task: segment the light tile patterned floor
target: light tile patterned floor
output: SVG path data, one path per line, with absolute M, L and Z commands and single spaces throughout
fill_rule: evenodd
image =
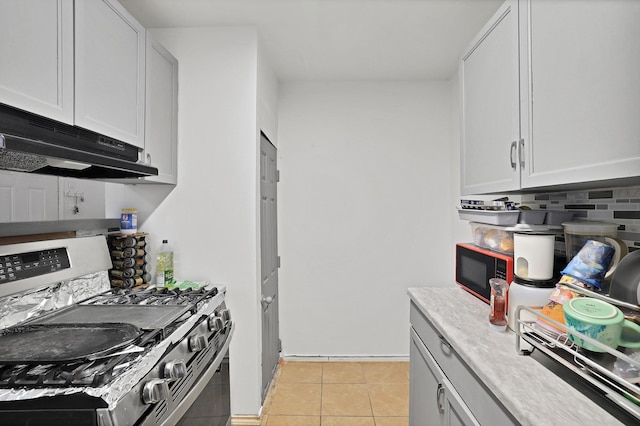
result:
M 408 426 L 409 363 L 402 361 L 379 362 L 375 361 L 320 362 L 292 361 L 283 361 L 280 366 L 264 404 L 262 419 L 262 426 Z

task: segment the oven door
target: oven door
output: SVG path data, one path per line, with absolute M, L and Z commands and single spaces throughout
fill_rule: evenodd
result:
M 184 426 L 198 424 L 204 424 L 212 426 L 226 426 L 230 424 L 231 411 L 230 406 L 229 357 L 226 353 L 221 363 L 215 371 L 213 377 L 207 382 L 202 390 L 197 396 L 190 407 L 177 424 L 177 426 Z
M 162 415 L 162 421 L 155 422 L 152 415 L 141 425 L 187 425 L 201 422 L 208 425 L 217 426 L 228 426 L 230 419 L 230 393 L 229 370 L 229 347 L 236 323 L 232 322 L 224 333 L 224 342 L 213 361 L 191 386 L 187 393 L 173 409 L 168 416 Z M 157 407 L 153 410 L 161 413 L 161 407 Z
M 476 247 L 470 244 L 460 243 L 456 245 L 456 280 L 457 284 L 474 295 L 489 304 L 491 291 L 489 283 L 489 279 L 494 278 L 501 278 L 510 283 L 513 279 L 513 258 L 509 256 Z

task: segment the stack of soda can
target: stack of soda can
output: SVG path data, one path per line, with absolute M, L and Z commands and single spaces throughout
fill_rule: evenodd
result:
M 134 234 L 115 234 L 109 235 L 108 240 L 113 267 L 109 272 L 111 285 L 113 287 L 124 288 L 145 287 L 151 282 L 150 265 L 149 261 L 150 257 L 146 250 L 147 248 L 146 234 L 142 233 Z

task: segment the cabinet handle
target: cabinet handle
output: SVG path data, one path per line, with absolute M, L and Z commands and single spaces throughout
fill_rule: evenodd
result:
M 444 406 L 442 402 L 443 400 L 444 392 L 444 388 L 442 384 L 443 383 L 438 383 L 436 397 L 436 401 L 439 413 L 444 414 Z
M 511 168 L 514 170 L 516 170 L 517 163 L 515 157 L 514 159 L 514 154 L 516 151 L 518 144 L 518 142 L 517 141 L 513 141 L 510 146 L 510 160 Z
M 451 346 L 449 342 L 445 339 L 445 337 L 439 334 L 438 333 L 439 340 L 440 340 L 442 345 L 444 345 L 447 349 L 451 350 Z
M 521 169 L 524 169 L 525 164 L 524 147 L 524 139 L 520 139 L 519 141 L 518 148 L 518 154 L 520 161 L 520 165 Z

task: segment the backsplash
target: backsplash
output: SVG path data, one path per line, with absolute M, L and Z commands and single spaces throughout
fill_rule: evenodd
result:
M 640 250 L 640 186 L 635 187 L 573 191 L 554 193 L 522 194 L 521 204 L 529 206 L 534 209 L 570 211 L 574 213 L 574 220 L 593 220 L 604 221 L 618 224 L 618 238 L 622 239 L 629 247 L 630 251 L 635 250 Z

